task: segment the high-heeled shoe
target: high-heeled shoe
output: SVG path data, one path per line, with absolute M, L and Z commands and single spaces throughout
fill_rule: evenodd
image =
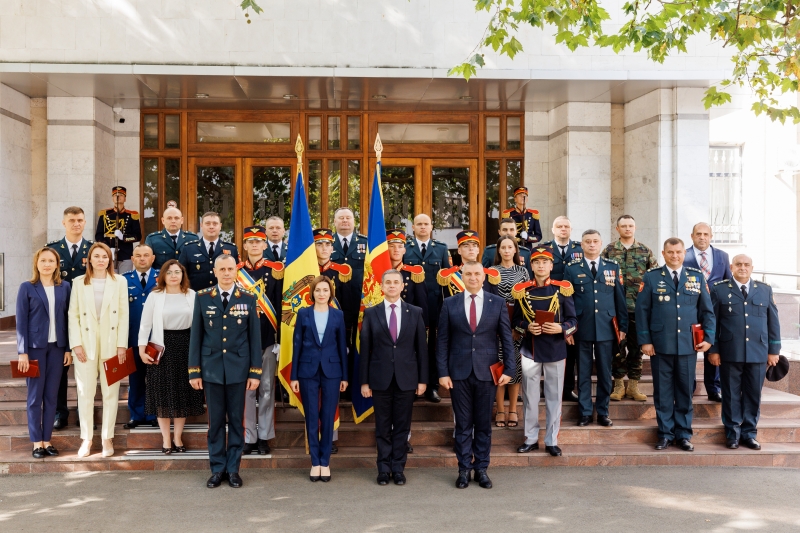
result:
M 113 442 L 110 438 L 102 441 L 103 448 L 102 451 L 102 457 L 108 457 L 113 456 L 115 452 L 113 446 Z
M 330 471 L 330 467 L 329 466 L 327 467 L 321 467 L 320 473 L 319 480 L 323 482 L 329 482 L 331 479 Z M 324 469 L 328 469 L 328 474 L 326 475 L 323 474 Z
M 162 454 L 168 455 L 174 452 L 174 448 L 171 446 L 167 448 L 166 448 L 162 446 L 161 451 Z
M 82 458 L 87 457 L 90 453 L 92 441 L 90 440 L 83 440 L 81 445 L 77 453 L 77 458 Z
M 310 481 L 312 482 L 316 482 L 320 480 L 321 479 L 319 473 L 320 469 L 322 468 L 318 466 L 316 467 L 312 466 L 309 476 Z M 315 471 L 317 471 L 317 474 L 315 474 Z
M 183 445 L 178 446 L 173 441 L 172 445 L 172 449 L 173 453 L 185 453 L 187 448 Z

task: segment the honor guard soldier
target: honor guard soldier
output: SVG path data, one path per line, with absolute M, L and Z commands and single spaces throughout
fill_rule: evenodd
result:
M 398 270 L 403 278 L 403 288 L 400 296 L 406 303 L 421 308 L 423 321 L 427 328 L 429 324 L 427 297 L 427 291 L 425 283 L 425 271 L 422 265 L 407 265 L 402 262 L 406 251 L 406 244 L 407 238 L 404 231 L 400 229 L 387 231 L 387 242 L 390 260 L 393 269 Z
M 446 244 L 431 237 L 433 227 L 429 216 L 425 214 L 419 214 L 414 218 L 413 227 L 414 236 L 407 236 L 406 243 L 406 252 L 403 258 L 403 264 L 411 266 L 422 266 L 425 276 L 425 285 L 427 296 L 428 330 L 428 356 L 429 368 L 428 372 L 429 380 L 425 395 L 428 400 L 435 403 L 441 401 L 438 392 L 438 371 L 436 361 L 436 339 L 440 306 L 441 290 L 436 277 L 440 270 L 452 266 L 451 258 Z
M 477 262 L 480 250 L 480 244 L 478 232 L 471 230 L 466 230 L 457 233 L 458 250 L 462 265 L 468 262 Z M 464 290 L 464 286 L 461 276 L 461 266 L 459 265 L 440 270 L 437 274 L 437 281 L 442 288 L 442 299 L 458 294 Z M 497 285 L 501 282 L 500 273 L 497 269 L 484 267 L 485 280 L 483 286 L 483 290 L 492 294 L 499 294 Z
M 335 237 L 332 231 L 327 228 L 319 228 L 312 231 L 315 245 L 315 250 L 321 275 L 328 277 L 334 281 L 335 294 L 341 294 L 340 291 L 344 292 L 344 287 L 350 286 L 353 282 L 353 270 L 349 265 L 336 263 L 331 260 L 333 252 L 333 245 Z M 341 301 L 337 296 L 336 301 L 340 308 L 343 306 Z
M 131 258 L 134 244 L 142 241 L 141 221 L 138 212 L 125 209 L 124 205 L 126 198 L 126 188 L 122 186 L 116 186 L 111 189 L 114 207 L 100 211 L 96 229 L 95 241 L 104 243 L 109 246 L 115 255 L 114 259 L 117 272 L 125 272 L 132 269 Z
M 715 336 L 716 323 L 709 290 L 702 272 L 698 269 L 683 266 L 685 251 L 683 240 L 673 237 L 665 241 L 662 253 L 666 264 L 649 270 L 644 276 L 636 303 L 636 330 L 644 355 L 650 356 L 653 377 L 654 397 L 658 428 L 657 450 L 664 450 L 674 442 L 682 451 L 693 451 L 692 438 L 692 396 L 696 370 L 697 352 L 707 352 Z M 699 325 L 703 333 L 703 341 L 696 344 L 693 334 L 694 325 Z
M 237 262 L 232 255 L 218 255 L 214 262 L 214 274 L 219 283 L 196 293 L 189 348 L 188 377 L 192 387 L 205 393 L 209 424 L 207 437 L 210 463 L 212 474 L 207 483 L 207 488 L 217 488 L 225 478 L 233 489 L 243 486 L 239 471 L 243 446 L 243 420 L 245 392 L 257 390 L 263 373 L 260 328 L 255 295 L 236 286 Z
M 221 255 L 231 255 L 235 260 L 235 264 L 239 262 L 238 248 L 232 243 L 221 240 L 220 233 L 222 227 L 220 215 L 215 212 L 207 212 L 201 218 L 201 239 L 185 242 L 178 261 L 183 265 L 187 272 L 191 288 L 196 291 L 211 287 L 217 283 L 214 271 L 214 260 Z
M 155 258 L 153 267 L 159 270 L 168 259 L 179 259 L 181 250 L 187 242 L 196 241 L 199 237 L 194 233 L 182 230 L 184 219 L 180 210 L 175 207 L 168 207 L 164 212 L 162 218 L 162 222 L 164 229 L 150 234 L 146 237 L 145 242 L 153 251 Z
M 762 449 L 760 443 L 756 440 L 762 388 L 767 368 L 778 364 L 781 345 L 780 324 L 771 286 L 751 279 L 753 266 L 751 257 L 744 254 L 734 256 L 731 266 L 732 278 L 716 282 L 711 289 L 711 297 L 717 322 L 716 332 L 713 345 L 709 350 L 709 361 L 720 368 L 722 391 L 722 421 L 725 427 L 727 448 L 736 449 L 741 445 L 754 450 Z
M 500 221 L 499 232 L 500 237 L 509 236 L 517 240 L 516 228 L 516 224 L 512 218 L 506 218 Z M 487 245 L 482 256 L 481 262 L 484 267 L 489 268 L 494 265 L 497 253 L 497 243 Z M 518 245 L 521 266 L 525 267 L 528 272 L 529 278 L 533 277 L 530 261 L 531 252 L 530 249 L 524 246 Z
M 530 247 L 536 246 L 538 242 L 542 240 L 542 232 L 539 219 L 540 217 L 538 210 L 525 208 L 528 195 L 528 189 L 523 186 L 514 189 L 514 196 L 515 206 L 502 212 L 502 218 L 510 218 L 514 220 L 517 226 L 517 230 L 518 244 Z
M 564 274 L 566 265 L 573 261 L 583 259 L 583 252 L 580 241 L 571 240 L 571 222 L 566 216 L 558 216 L 553 222 L 552 231 L 554 238 L 548 241 L 542 242 L 539 246 L 548 248 L 553 256 L 554 264 L 550 279 L 561 280 L 565 279 Z
M 67 281 L 72 285 L 76 277 L 85 275 L 88 258 L 88 252 L 94 241 L 83 239 L 82 235 L 85 228 L 86 221 L 83 209 L 77 206 L 66 207 L 63 214 L 62 223 L 65 229 L 65 238 L 47 243 L 46 246 L 56 251 L 60 258 L 61 279 Z M 57 400 L 54 429 L 59 430 L 67 426 L 69 413 L 67 401 L 69 363 L 63 368 Z M 81 425 L 78 418 L 77 425 Z
M 621 342 L 627 331 L 627 311 L 621 275 L 617 263 L 609 259 L 601 259 L 602 241 L 598 231 L 590 229 L 583 232 L 581 244 L 585 257 L 572 261 L 566 267 L 565 280 L 570 282 L 574 289 L 573 299 L 578 317 L 578 327 L 575 337 L 578 348 L 578 381 L 579 403 L 581 414 L 578 425 L 585 426 L 591 423 L 593 410 L 592 399 L 592 368 L 594 360 L 597 376 L 597 388 L 595 405 L 598 425 L 606 427 L 614 425 L 609 417 L 609 404 L 612 382 L 612 366 L 614 341 Z
M 511 290 L 515 303 L 511 327 L 523 336 L 520 351 L 521 355 L 525 442 L 516 449 L 520 453 L 527 453 L 538 449 L 540 384 L 543 374 L 546 420 L 545 448 L 551 456 L 562 456 L 558 443 L 562 406 L 561 397 L 563 385 L 567 341 L 571 342 L 577 328 L 576 312 L 572 297 L 574 290 L 570 281 L 553 280 L 549 276 L 553 266 L 553 255 L 547 248 L 539 247 L 532 251 L 533 280 L 516 284 Z
M 251 291 L 259 298 L 265 298 L 272 306 L 271 311 L 265 302 L 257 304 L 260 327 L 262 372 L 258 389 L 254 391 L 247 391 L 245 401 L 245 442 L 242 454 L 248 455 L 254 451 L 261 455 L 269 454 L 271 450 L 267 440 L 275 439 L 274 418 L 275 397 L 274 387 L 279 349 L 280 323 L 278 313 L 282 305 L 282 293 L 284 273 L 284 264 L 279 261 L 271 261 L 264 258 L 267 236 L 265 228 L 261 226 L 252 226 L 244 229 L 243 237 L 246 260 L 237 264 L 237 283 L 243 288 Z

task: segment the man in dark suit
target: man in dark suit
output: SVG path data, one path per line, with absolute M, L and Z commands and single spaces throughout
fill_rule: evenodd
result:
M 730 267 L 729 254 L 710 245 L 713 236 L 710 226 L 703 221 L 694 225 L 691 236 L 694 245 L 686 249 L 686 255 L 683 265 L 701 270 L 709 287 L 720 280 L 730 280 L 732 276 Z M 721 402 L 720 369 L 709 362 L 708 351 L 704 356 L 704 384 L 709 400 Z
M 771 286 L 761 282 L 756 282 L 751 279 L 753 268 L 752 259 L 743 253 L 734 257 L 731 266 L 733 279 L 718 281 L 710 291 L 717 323 L 713 344 L 709 351 L 709 361 L 720 368 L 722 391 L 722 420 L 725 427 L 727 448 L 736 449 L 740 444 L 758 451 L 761 447 L 756 439 L 762 388 L 767 366 L 777 366 L 781 345 L 780 326 Z
M 164 227 L 161 231 L 153 232 L 146 237 L 145 242 L 153 251 L 155 258 L 153 265 L 155 269 L 160 270 L 164 263 L 170 259 L 179 259 L 181 251 L 187 242 L 195 241 L 199 238 L 195 233 L 186 231 L 182 229 L 184 218 L 180 210 L 175 207 L 168 207 L 164 212 L 161 220 Z
M 201 231 L 202 237 L 198 240 L 186 242 L 180 254 L 179 261 L 186 269 L 191 288 L 196 291 L 213 287 L 217 282 L 214 272 L 214 263 L 217 257 L 224 255 L 230 255 L 234 257 L 236 263 L 240 262 L 237 246 L 221 239 L 220 234 L 222 227 L 220 215 L 215 212 L 208 212 L 202 215 L 201 224 Z
M 475 479 L 482 488 L 492 488 L 492 483 L 487 474 L 490 459 L 491 441 L 491 416 L 496 390 L 490 366 L 497 363 L 498 342 L 502 344 L 503 353 L 514 353 L 510 323 L 505 299 L 483 290 L 485 274 L 483 266 L 478 261 L 470 261 L 462 266 L 461 272 L 465 291 L 444 300 L 440 313 L 437 346 L 437 362 L 440 385 L 451 391 L 452 404 L 456 420 L 456 453 L 460 471 L 456 483 L 456 488 L 466 488 L 469 484 L 471 471 L 475 469 Z M 506 357 L 504 361 L 503 375 L 499 378 L 498 385 L 506 385 L 516 373 L 516 363 L 513 357 Z
M 237 264 L 232 255 L 222 255 L 214 261 L 214 274 L 219 284 L 198 292 L 195 299 L 189 351 L 188 370 L 190 385 L 197 390 L 204 390 L 208 409 L 209 426 L 207 438 L 212 475 L 207 482 L 207 488 L 217 488 L 226 477 L 232 489 L 242 487 L 242 478 L 238 475 L 244 441 L 243 418 L 246 390 L 253 391 L 258 389 L 262 372 L 260 328 L 255 295 L 236 286 Z M 226 419 L 228 430 L 226 443 Z
M 410 429 L 415 394 L 422 395 L 426 389 L 428 364 L 427 357 L 427 342 L 422 310 L 401 300 L 404 282 L 401 272 L 391 269 L 383 273 L 381 286 L 384 294 L 384 300 L 381 304 L 365 309 L 361 332 L 361 355 L 360 362 L 361 392 L 364 397 L 373 397 L 374 405 L 378 474 L 377 481 L 380 486 L 388 484 L 390 475 L 396 485 L 404 485 L 406 481 L 404 470 L 407 457 L 407 440 Z
M 267 240 L 266 246 L 263 254 L 265 258 L 271 261 L 277 261 L 284 262 L 288 247 L 286 242 L 284 242 L 285 231 L 285 226 L 284 221 L 281 217 L 273 215 L 268 218 L 265 225 Z

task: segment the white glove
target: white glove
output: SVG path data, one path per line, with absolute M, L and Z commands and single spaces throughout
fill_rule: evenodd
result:
M 117 229 L 118 230 L 115 230 L 114 234 L 118 239 L 123 240 L 124 240 L 124 236 L 121 230 Z
M 521 238 L 524 240 L 527 240 L 528 236 L 527 232 L 525 231 L 524 230 L 521 234 Z

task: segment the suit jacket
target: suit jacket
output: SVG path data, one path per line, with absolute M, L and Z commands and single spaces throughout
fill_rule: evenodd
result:
M 187 242 L 195 241 L 199 238 L 195 233 L 185 231 L 181 228 L 175 244 L 166 229 L 147 235 L 144 243 L 149 246 L 153 251 L 155 258 L 153 265 L 153 269 L 160 269 L 167 260 L 172 259 L 179 259 L 181 251 Z
M 124 274 L 123 276 L 126 280 L 128 288 L 129 316 L 129 324 L 128 347 L 135 347 L 139 345 L 138 338 L 142 313 L 148 296 L 157 283 L 158 270 L 152 268 L 144 288 L 142 288 L 140 275 L 135 269 Z
M 197 292 L 195 297 L 190 339 L 188 367 L 189 379 L 202 377 L 204 381 L 221 385 L 243 383 L 249 378 L 260 379 L 262 372 L 262 351 L 260 345 L 260 326 L 255 303 L 256 299 L 253 294 L 235 286 L 229 298 L 227 310 L 223 305 L 222 296 L 217 286 Z
M 127 281 L 123 276 L 117 275 L 113 278 L 108 274 L 105 281 L 104 295 L 99 316 L 96 311 L 93 284 L 84 285 L 85 275 L 76 278 L 71 292 L 69 310 L 69 344 L 71 350 L 80 345 L 89 360 L 99 360 L 103 361 L 115 356 L 117 348 L 128 348 L 129 313 Z M 98 332 L 100 340 L 99 353 L 97 344 Z
M 719 281 L 732 278 L 732 273 L 730 269 L 730 260 L 728 254 L 722 250 L 711 246 L 713 265 L 711 274 L 707 280 L 709 285 Z M 690 246 L 686 251 L 684 262 L 684 266 L 688 266 L 696 269 L 700 269 L 699 261 L 694 246 Z
M 460 293 L 446 299 L 442 303 L 437 339 L 437 366 L 440 377 L 448 376 L 454 380 L 463 380 L 468 378 L 472 371 L 480 381 L 493 381 L 490 366 L 498 361 L 498 339 L 502 346 L 504 354 L 514 353 L 514 348 L 506 301 L 501 297 L 484 291 L 482 315 L 475 334 L 471 330 L 465 308 L 465 293 Z M 504 374 L 514 377 L 516 370 L 516 363 L 514 357 L 505 357 L 504 362 Z
M 347 381 L 347 361 L 346 332 L 343 312 L 331 307 L 328 311 L 328 319 L 323 337 L 323 343 L 320 343 L 316 322 L 314 318 L 313 305 L 300 310 L 297 314 L 293 338 L 293 353 L 291 375 L 291 380 L 305 379 L 314 377 L 318 368 L 322 367 L 322 371 L 326 378 Z
M 779 355 L 781 347 L 780 325 L 771 287 L 764 283 L 752 280 L 751 288 L 745 300 L 738 286 L 732 281 L 725 280 L 716 283 L 711 290 L 711 297 L 717 322 L 717 331 L 709 353 L 719 353 L 722 361 L 730 363 L 766 363 L 768 355 Z
M 640 345 L 653 344 L 657 354 L 678 355 L 695 355 L 696 351 L 691 329 L 692 324 L 701 324 L 705 333 L 704 340 L 712 344 L 715 337 L 716 322 L 711 301 L 710 293 L 704 277 L 700 270 L 687 267 L 682 268 L 677 290 L 674 286 L 668 267 L 664 266 L 651 269 L 645 274 L 636 303 L 635 317 L 637 339 Z
M 49 303 L 45 290 L 41 282 L 33 284 L 27 281 L 22 283 L 18 292 L 16 304 L 16 325 L 18 354 L 28 354 L 31 348 L 47 348 L 50 328 Z M 57 346 L 69 350 L 68 328 L 68 313 L 71 289 L 69 282 L 64 281 L 54 287 L 55 299 L 55 311 Z
M 627 333 L 628 323 L 628 316 L 624 291 L 618 264 L 612 260 L 600 258 L 596 260 L 597 275 L 593 276 L 585 259 L 581 258 L 568 264 L 565 271 L 565 280 L 570 282 L 574 289 L 573 299 L 578 320 L 577 339 L 583 341 L 610 341 L 616 339 L 612 321 L 617 317 L 619 331 Z
M 384 301 L 372 307 L 365 309 L 360 336 L 360 373 L 361 383 L 368 383 L 371 389 L 380 391 L 388 389 L 394 376 L 400 390 L 407 391 L 416 389 L 418 383 L 428 383 L 428 369 L 427 340 L 422 312 L 420 308 L 399 300 L 400 308 L 394 311 L 402 315 L 397 342 L 392 341 L 386 316 Z

